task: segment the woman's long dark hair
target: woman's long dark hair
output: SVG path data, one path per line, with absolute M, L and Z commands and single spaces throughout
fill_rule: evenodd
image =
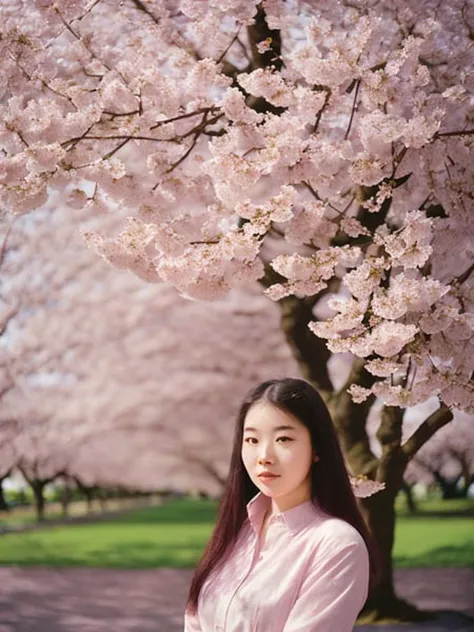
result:
M 218 564 L 225 560 L 232 551 L 247 515 L 246 506 L 259 490 L 252 482 L 244 466 L 241 456 L 244 423 L 247 414 L 252 405 L 261 400 L 268 402 L 299 420 L 310 432 L 313 450 L 319 457 L 318 462 L 311 464 L 311 483 L 312 497 L 322 510 L 349 523 L 360 533 L 366 544 L 369 553 L 370 567 L 370 579 L 369 590 L 376 582 L 378 564 L 376 548 L 358 506 L 351 484 L 335 429 L 327 406 L 317 391 L 308 383 L 301 379 L 285 378 L 266 381 L 250 391 L 241 406 L 237 419 L 229 474 L 219 507 L 216 526 L 193 576 L 187 604 L 188 612 L 196 613 L 200 591 L 205 581 Z

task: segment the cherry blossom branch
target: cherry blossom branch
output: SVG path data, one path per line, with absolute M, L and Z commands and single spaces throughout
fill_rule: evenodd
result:
M 237 42 L 242 50 L 248 62 L 250 63 L 250 61 L 251 61 L 249 56 L 247 47 L 245 45 L 241 40 L 240 38 L 237 38 Z
M 464 273 L 457 277 L 453 279 L 452 283 L 456 285 L 460 285 L 462 284 L 467 280 L 474 270 L 474 262 Z
M 339 215 L 340 215 L 344 214 L 340 210 L 333 206 L 327 199 L 323 200 L 309 182 L 303 180 L 302 184 L 310 191 L 313 196 L 318 201 L 323 202 L 326 204 Z
M 155 24 L 159 25 L 160 21 L 158 18 L 156 18 L 153 14 L 145 5 L 141 0 L 130 0 L 135 6 L 138 9 L 143 12 L 151 18 Z
M 474 135 L 474 129 L 471 129 L 462 131 L 442 132 L 438 132 L 433 136 L 433 140 L 436 140 L 442 137 L 452 137 L 459 136 Z
M 80 141 L 86 138 L 89 131 L 94 127 L 95 123 L 92 123 L 84 132 L 81 136 L 75 138 L 69 139 L 60 144 L 62 147 L 66 147 L 68 152 L 69 151 L 75 148 Z M 71 147 L 67 146 L 71 143 L 73 143 Z
M 170 168 L 166 170 L 166 173 L 170 173 L 186 159 L 191 152 L 195 146 L 202 130 L 204 130 L 207 125 L 211 125 L 224 115 L 222 113 L 216 116 L 209 120 L 207 120 L 207 112 L 205 112 L 202 120 L 201 124 L 189 132 L 180 137 L 182 140 L 192 133 L 194 133 L 194 137 L 192 142 L 190 146 L 187 150 Z M 153 189 L 153 191 L 157 187 L 159 183 L 157 183 Z
M 353 103 L 351 111 L 350 118 L 346 132 L 344 138 L 345 141 L 349 136 L 351 129 L 356 109 L 357 104 L 357 100 L 361 83 L 360 79 L 358 79 L 355 83 L 355 91 Z
M 5 235 L 2 242 L 0 250 L 0 268 L 1 268 L 4 262 L 7 250 L 7 248 L 8 240 L 12 231 L 14 221 L 16 220 L 18 216 L 16 216 L 13 220 L 8 227 Z
M 182 156 L 166 170 L 166 174 L 170 173 L 182 163 L 189 155 L 195 146 L 199 137 L 200 133 L 196 133 L 190 146 Z M 154 190 L 159 183 L 157 183 L 153 189 Z
M 331 95 L 332 94 L 330 89 L 328 88 L 323 88 L 326 94 L 325 95 L 325 100 L 322 106 L 317 115 L 315 123 L 313 127 L 312 134 L 314 135 L 317 131 L 323 114 L 327 106 L 328 106 Z
M 239 25 L 239 27 L 237 31 L 227 47 L 223 52 L 218 59 L 216 63 L 218 64 L 221 63 L 224 58 L 234 43 L 238 38 L 241 28 L 242 25 Z
M 225 115 L 224 113 L 220 113 L 212 118 L 208 120 L 207 117 L 207 113 L 205 113 L 201 123 L 197 126 L 191 130 L 184 134 L 178 136 L 175 138 L 183 139 L 189 136 L 197 133 L 199 135 L 203 131 L 204 131 L 206 127 L 212 125 Z
M 192 112 L 176 116 L 165 120 L 159 121 L 154 125 L 150 127 L 150 130 L 153 130 L 163 125 L 177 121 L 195 116 L 199 114 L 202 114 L 210 112 L 214 112 L 220 108 L 214 107 L 207 107 L 205 108 L 201 108 Z
M 83 14 L 71 20 L 71 23 L 75 22 L 79 22 L 95 8 L 101 1 L 102 0 L 96 0 L 96 1 L 92 3 L 90 7 L 87 8 Z M 67 30 L 66 27 L 63 29 L 45 45 L 45 49 L 48 49 L 57 38 L 61 36 L 64 31 Z M 63 23 L 64 25 L 64 20 Z
M 191 452 L 185 447 L 181 447 L 179 453 L 177 453 L 177 456 L 184 457 L 184 461 L 187 463 L 193 463 L 199 466 L 213 479 L 223 488 L 226 482 L 226 477 L 221 475 L 215 466 L 211 462 L 207 461 L 203 457 Z
M 116 113 L 104 110 L 103 113 L 112 117 L 112 119 L 140 114 L 140 109 L 138 109 L 133 111 L 122 113 Z
M 104 160 L 104 161 L 109 159 L 117 152 L 128 143 L 131 139 L 129 138 L 124 140 L 120 143 L 112 150 L 103 156 L 102 155 L 102 160 Z
M 58 10 L 57 14 L 65 27 L 67 31 L 68 31 L 72 34 L 74 38 L 76 38 L 93 59 L 97 60 L 100 63 L 110 72 L 113 70 L 103 61 L 87 46 L 82 38 L 75 31 L 72 27 L 71 24 L 66 21 Z
M 139 140 L 161 142 L 169 142 L 169 139 L 164 140 L 159 138 L 152 137 L 139 135 L 138 136 L 121 134 L 116 134 L 105 136 L 91 135 L 87 135 L 87 130 L 82 136 L 73 138 L 63 142 L 61 145 L 64 146 L 72 142 L 76 143 L 82 140 L 99 140 L 103 141 L 112 140 Z
M 11 308 L 6 314 L 1 316 L 0 323 L 0 336 L 2 336 L 6 329 L 10 321 L 18 314 L 19 310 L 18 308 Z
M 73 143 L 73 147 L 67 149 L 72 149 L 82 140 L 100 140 L 104 141 L 111 140 L 120 140 L 124 141 L 109 153 L 104 156 L 103 161 L 109 158 L 118 150 L 131 140 L 144 140 L 158 142 L 167 142 L 181 140 L 192 135 L 196 136 L 190 149 L 192 150 L 196 144 L 197 138 L 205 129 L 208 125 L 212 125 L 225 115 L 220 113 L 208 120 L 206 114 L 212 109 L 205 108 L 202 122 L 185 134 L 178 135 L 171 139 L 154 138 L 153 136 L 133 136 L 129 134 L 111 134 L 107 136 L 88 135 L 88 133 L 96 123 L 94 123 L 80 136 L 75 137 L 61 143 L 63 147 Z M 186 155 L 178 161 L 178 164 L 190 154 L 188 150 Z M 172 120 L 162 122 L 163 124 Z M 176 163 L 173 168 L 178 165 Z

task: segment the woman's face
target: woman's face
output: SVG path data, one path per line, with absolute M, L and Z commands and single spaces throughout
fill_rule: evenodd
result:
M 248 412 L 244 422 L 243 441 L 241 453 L 244 465 L 253 483 L 267 496 L 271 497 L 281 512 L 309 499 L 311 495 L 310 472 L 313 459 L 313 453 L 310 434 L 307 428 L 293 416 L 263 400 L 254 404 Z M 276 478 L 265 478 L 260 475 L 264 472 L 269 472 L 276 475 Z

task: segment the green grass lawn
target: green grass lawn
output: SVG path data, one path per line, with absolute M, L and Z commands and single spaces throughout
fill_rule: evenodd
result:
M 164 567 L 189 568 L 195 565 L 211 531 L 217 505 L 210 500 L 172 500 L 162 506 L 147 508 L 96 523 L 45 528 L 36 531 L 0 536 L 0 565 L 84 566 L 110 568 L 145 568 Z M 474 566 L 474 500 L 422 503 L 418 515 L 410 516 L 400 506 L 396 533 L 395 566 L 402 567 L 445 566 Z
M 455 499 L 447 501 L 437 500 L 425 501 L 419 504 L 418 512 L 414 515 L 410 515 L 402 502 L 397 503 L 398 512 L 394 556 L 396 566 L 405 568 L 414 567 L 474 567 L 474 499 Z

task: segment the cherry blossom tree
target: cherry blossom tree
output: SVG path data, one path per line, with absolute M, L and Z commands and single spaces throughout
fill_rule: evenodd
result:
M 11 473 L 17 464 L 16 454 L 13 448 L 13 440 L 17 432 L 17 422 L 14 420 L 10 420 L 2 419 L 0 422 L 0 511 L 7 511 L 9 507 L 4 496 L 3 483 L 11 474 Z
M 3 483 L 9 476 L 16 464 L 15 454 L 11 442 L 13 436 L 15 435 L 17 423 L 14 419 L 3 419 L 0 423 L 0 511 L 7 511 L 9 508 L 4 496 Z M 0 285 L 0 302 L 2 313 L 0 317 L 0 407 L 3 398 L 13 385 L 7 361 L 7 355 L 2 340 L 5 335 L 9 322 L 13 319 L 17 312 L 16 308 L 8 303 L 4 294 L 4 289 Z M 0 238 L 0 272 L 9 247 L 8 240 L 9 239 L 11 227 L 1 226 L 7 230 L 3 231 Z
M 370 606 L 376 616 L 411 616 L 412 611 L 397 600 L 393 588 L 391 555 L 394 531 L 394 501 L 409 461 L 452 416 L 453 408 L 473 412 L 472 261 L 472 71 L 472 8 L 463 0 L 446 3 L 425 0 L 414 6 L 405 0 L 334 3 L 273 0 L 125 1 L 118 6 L 110 0 L 18 0 L 1 9 L 5 27 L 2 39 L 2 75 L 0 203 L 5 212 L 23 213 L 42 206 L 52 191 L 59 192 L 65 205 L 96 211 L 125 209 L 130 217 L 121 233 L 85 230 L 85 239 L 103 258 L 151 283 L 166 281 L 186 297 L 214 301 L 240 285 L 259 281 L 268 297 L 279 303 L 282 330 L 304 376 L 320 389 L 331 410 L 353 472 L 386 483 L 386 490 L 364 501 L 368 522 L 380 545 L 384 563 L 384 578 Z M 405 409 L 436 397 L 438 406 L 407 439 L 402 439 Z M 382 454 L 372 452 L 367 432 L 367 417 L 376 400 L 383 404 L 377 436 Z M 330 369 L 336 353 L 352 359 L 345 380 L 334 379 Z
M 17 379 L 17 383 L 6 395 L 3 402 L 0 421 L 0 445 L 3 455 L 9 457 L 5 462 L 6 476 L 13 469 L 18 470 L 31 488 L 34 498 L 37 520 L 42 521 L 45 517 L 45 487 L 59 477 L 64 476 L 76 450 L 88 430 L 80 425 L 65 428 L 60 413 L 71 394 L 68 384 L 58 383 L 46 386 L 36 383 Z

